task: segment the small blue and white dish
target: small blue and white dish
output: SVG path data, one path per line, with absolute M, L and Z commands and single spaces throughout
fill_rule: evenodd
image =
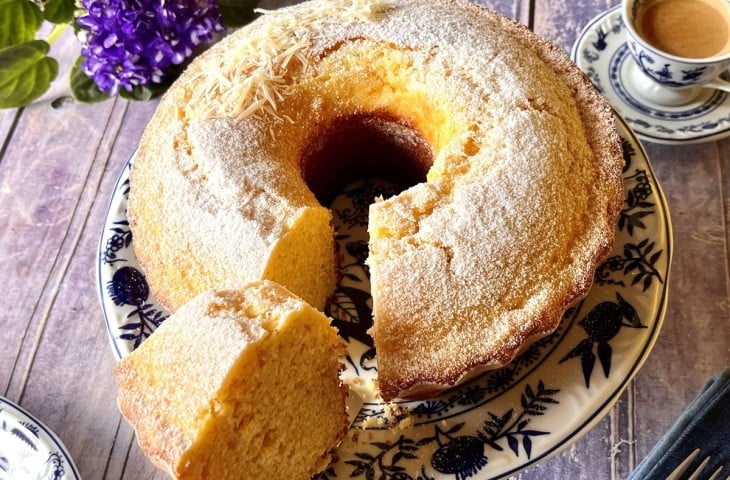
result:
M 637 80 L 645 76 L 632 56 L 627 38 L 627 28 L 622 19 L 620 5 L 600 14 L 588 23 L 579 35 L 571 50 L 571 57 L 588 76 L 598 91 L 602 93 L 642 140 L 664 144 L 683 144 L 713 141 L 730 136 L 730 93 L 709 88 L 702 89 L 690 102 L 674 106 L 658 104 L 652 101 L 645 83 Z
M 57 436 L 44 425 L 23 409 L 4 398 L 0 396 L 0 480 L 79 480 L 80 476 L 72 460 L 65 447 Z

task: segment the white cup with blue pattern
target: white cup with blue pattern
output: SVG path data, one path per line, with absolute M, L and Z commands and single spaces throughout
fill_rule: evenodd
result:
M 722 79 L 730 66 L 730 0 L 622 0 L 621 13 L 626 29 L 628 46 L 634 61 L 633 70 L 630 81 L 635 82 L 635 88 L 647 101 L 664 105 L 680 105 L 692 101 L 700 92 L 702 88 L 715 88 L 730 91 L 730 83 Z

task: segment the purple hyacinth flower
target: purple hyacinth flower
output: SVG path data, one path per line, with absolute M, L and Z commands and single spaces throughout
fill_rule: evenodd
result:
M 166 67 L 178 65 L 191 56 L 196 46 L 213 38 L 213 33 L 223 31 L 220 14 L 215 0 L 81 0 L 86 12 L 76 20 L 80 27 L 79 36 L 84 57 L 83 70 L 96 83 L 100 90 L 116 96 L 122 88 L 130 92 L 136 86 L 141 86 L 163 82 Z

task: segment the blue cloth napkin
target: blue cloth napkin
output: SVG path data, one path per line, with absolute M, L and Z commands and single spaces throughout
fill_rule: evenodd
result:
M 722 470 L 718 478 L 724 479 L 730 476 L 730 366 L 723 372 L 712 377 L 646 457 L 641 462 L 627 480 L 665 480 L 695 449 L 700 449 L 700 453 L 694 458 L 687 471 L 691 472 L 700 465 L 703 460 L 709 456 L 710 460 L 703 470 L 700 479 L 707 478 L 721 466 Z M 688 474 L 680 478 L 688 478 Z

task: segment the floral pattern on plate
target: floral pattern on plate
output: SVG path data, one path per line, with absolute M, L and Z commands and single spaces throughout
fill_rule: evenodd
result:
M 367 331 L 371 324 L 371 304 L 367 265 L 367 206 L 375 196 L 395 193 L 394 187 L 386 182 L 364 181 L 348 185 L 331 205 L 337 227 L 337 250 L 341 263 L 342 281 L 326 311 L 348 344 L 345 381 L 363 397 L 363 406 L 337 453 L 337 460 L 320 475 L 320 480 L 344 478 L 375 479 L 493 479 L 506 477 L 560 452 L 576 441 L 604 417 L 647 357 L 660 331 L 665 310 L 672 245 L 671 226 L 666 202 L 643 149 L 629 127 L 617 116 L 618 127 L 623 140 L 625 203 L 618 222 L 614 250 L 598 268 L 590 294 L 567 311 L 558 329 L 526 350 L 511 363 L 429 400 L 384 404 L 377 399 L 373 386 L 377 376 L 377 355 Z M 135 349 L 168 315 L 152 296 L 134 254 L 132 238 L 126 216 L 130 163 L 125 166 L 114 191 L 99 247 L 98 270 L 99 293 L 113 350 L 118 359 Z
M 696 99 L 688 104 L 674 107 L 655 105 L 643 100 L 638 92 L 633 91 L 631 82 L 626 80 L 629 75 L 640 74 L 630 53 L 626 38 L 626 28 L 621 18 L 620 7 L 615 7 L 594 18 L 581 32 L 572 48 L 571 57 L 588 76 L 598 91 L 603 94 L 641 139 L 656 143 L 671 144 L 695 143 L 719 140 L 730 135 L 730 94 L 718 90 L 704 89 Z
M 24 410 L 3 397 L 0 397 L 0 480 L 78 480 L 80 477 L 74 464 L 65 447 L 57 436 L 44 425 Z

